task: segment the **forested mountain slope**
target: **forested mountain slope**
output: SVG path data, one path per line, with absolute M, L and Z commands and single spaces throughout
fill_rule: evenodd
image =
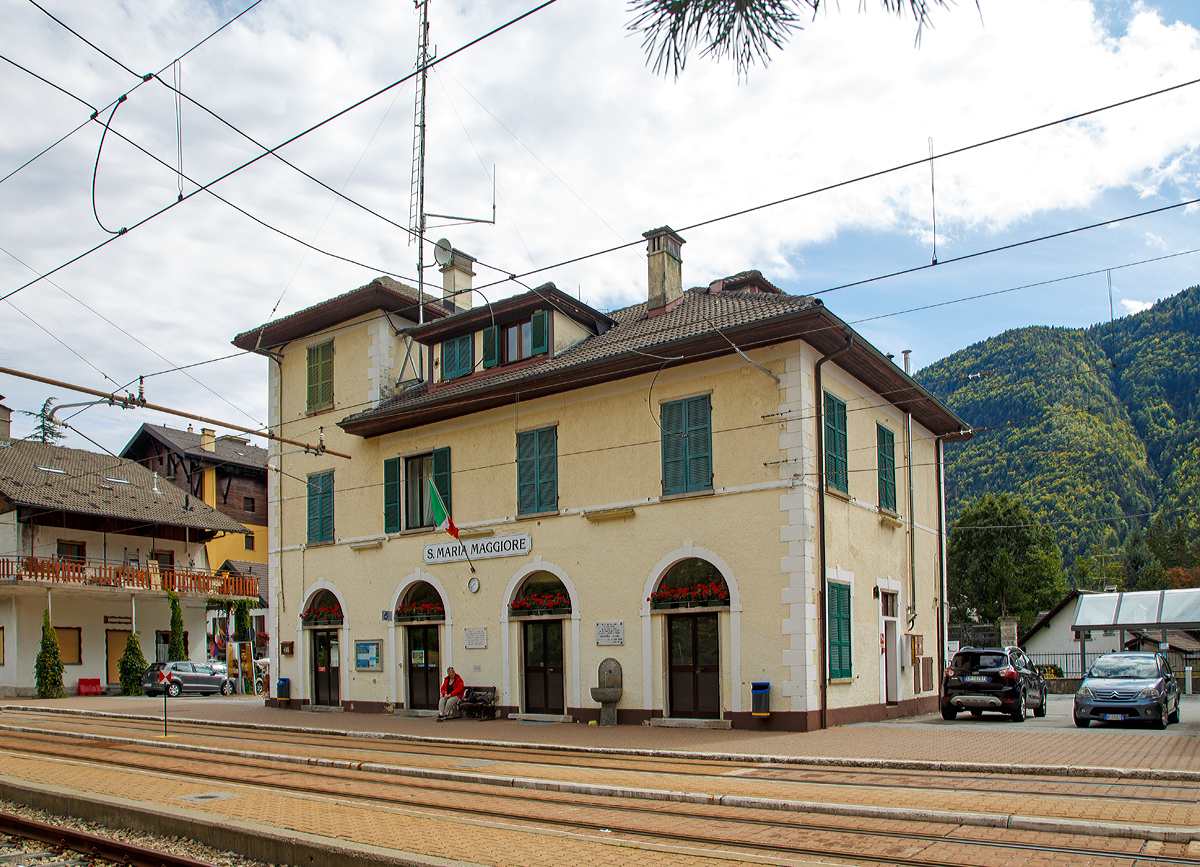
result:
M 946 445 L 947 520 L 952 522 L 964 505 L 987 492 L 1016 494 L 1046 523 L 1054 526 L 1067 566 L 1079 555 L 1093 553 L 1093 546 L 1119 544 L 1133 525 L 1147 526 L 1149 517 L 1118 520 L 1123 515 L 1161 514 L 1169 525 L 1196 501 L 1200 490 L 1200 399 L 1200 287 L 1194 286 L 1145 311 L 1085 329 L 1030 327 L 1009 331 L 966 348 L 916 373 L 917 378 L 979 432 L 967 443 Z

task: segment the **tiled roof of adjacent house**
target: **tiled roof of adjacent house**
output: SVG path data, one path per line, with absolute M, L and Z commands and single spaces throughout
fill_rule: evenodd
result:
M 252 577 L 258 581 L 257 596 L 264 601 L 268 598 L 268 564 L 239 560 L 227 559 L 217 570 L 227 572 L 234 575 Z
M 239 438 L 222 437 L 215 439 L 213 452 L 201 448 L 201 435 L 192 431 L 180 430 L 158 425 L 144 424 L 121 453 L 127 457 L 132 447 L 143 434 L 150 436 L 177 452 L 199 460 L 238 466 L 248 469 L 265 471 L 269 451 L 243 441 Z
M 0 497 L 12 505 L 102 517 L 109 517 L 142 523 L 186 527 L 243 534 L 247 531 L 243 526 L 163 479 L 155 480 L 152 472 L 136 462 L 103 454 L 31 441 L 14 440 L 0 443 Z

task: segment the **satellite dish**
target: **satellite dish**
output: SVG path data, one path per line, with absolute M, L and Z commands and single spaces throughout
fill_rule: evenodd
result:
M 446 238 L 442 238 L 435 243 L 434 257 L 437 264 L 443 266 L 449 263 L 452 258 L 452 246 L 450 241 Z

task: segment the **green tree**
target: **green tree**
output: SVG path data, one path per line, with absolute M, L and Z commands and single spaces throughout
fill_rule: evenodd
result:
M 119 679 L 121 688 L 121 694 L 128 696 L 139 696 L 144 694 L 142 688 L 142 681 L 148 666 L 141 647 L 138 633 L 131 632 L 127 638 L 126 646 L 118 664 Z
M 44 443 L 54 444 L 65 438 L 65 434 L 60 423 L 54 421 L 51 417 L 53 410 L 52 405 L 56 399 L 52 397 L 48 397 L 38 412 L 32 412 L 25 410 L 18 410 L 22 414 L 37 419 L 31 439 Z
M 35 661 L 35 683 L 38 698 L 65 698 L 63 682 L 64 665 L 62 661 L 56 633 L 51 625 L 49 609 L 45 609 L 43 616 L 41 645 Z
M 248 599 L 237 600 L 234 604 L 235 630 L 234 640 L 241 642 L 251 641 L 252 620 L 250 614 L 250 603 Z
M 1171 586 L 1162 563 L 1157 559 L 1139 529 L 1135 527 L 1129 534 L 1121 558 L 1121 565 L 1124 576 L 1124 589 L 1128 591 L 1141 591 L 1167 589 Z
M 627 29 L 643 35 L 643 46 L 655 72 L 670 72 L 677 78 L 683 71 L 688 55 L 694 50 L 716 59 L 731 58 L 739 75 L 745 75 L 755 63 L 768 64 L 770 50 L 781 48 L 793 31 L 803 28 L 803 21 L 819 11 L 823 0 L 630 0 L 629 7 L 634 17 Z M 949 0 L 880 0 L 884 9 L 901 17 L 910 13 L 917 23 L 917 42 L 924 27 L 931 25 L 930 11 L 933 6 L 949 7 Z
M 182 612 L 178 598 L 175 593 L 168 591 L 168 595 L 171 614 L 170 627 L 170 634 L 168 650 L 168 661 L 187 661 L 187 654 L 184 641 L 184 632 Z
M 986 494 L 964 509 L 951 528 L 948 550 L 948 588 L 952 621 L 997 622 L 1000 616 L 1017 616 L 1022 630 L 1031 625 L 1038 613 L 1055 605 L 1068 590 L 1061 566 L 1061 555 L 1052 530 L 1039 523 L 1030 509 L 1018 498 L 1003 494 Z

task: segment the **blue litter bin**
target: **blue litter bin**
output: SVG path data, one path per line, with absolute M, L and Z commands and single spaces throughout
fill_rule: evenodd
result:
M 770 686 L 769 682 L 754 682 L 752 685 L 752 716 L 759 717 L 769 717 L 770 713 L 769 706 L 769 698 Z
M 277 681 L 277 700 L 290 700 L 290 678 L 279 677 Z

